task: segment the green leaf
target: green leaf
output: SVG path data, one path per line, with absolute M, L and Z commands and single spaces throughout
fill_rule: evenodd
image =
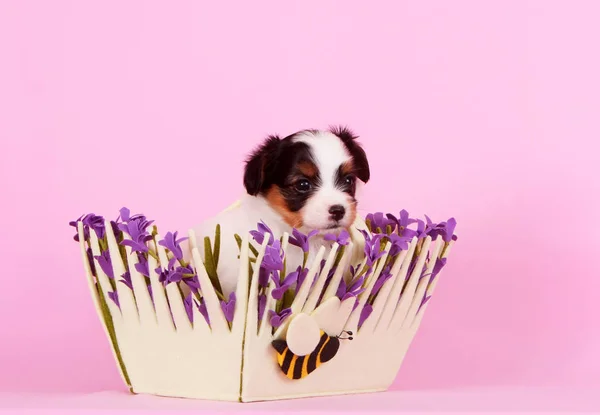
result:
M 156 253 L 151 249 L 149 249 L 148 252 L 149 256 L 153 257 L 157 262 L 159 262 L 159 258 L 157 254 L 158 253 Z
M 242 240 L 242 239 L 240 235 L 236 233 L 235 235 L 234 233 L 234 237 L 238 246 L 238 248 L 241 252 Z
M 217 271 L 214 261 L 213 252 L 212 254 L 211 247 L 210 239 L 208 236 L 204 238 L 204 248 L 205 256 L 204 263 L 206 271 L 218 296 L 222 299 L 224 299 L 220 282 L 218 278 Z
M 365 265 L 359 273 L 355 277 L 355 279 L 357 279 L 366 273 L 370 267 L 367 265 Z
M 216 276 L 216 270 L 214 266 L 214 262 L 211 247 L 210 239 L 207 235 L 204 239 L 204 257 L 205 267 L 208 275 L 211 279 Z
M 292 304 L 295 296 L 293 291 L 291 290 L 293 289 L 288 289 L 284 294 L 282 300 L 282 309 L 291 307 Z
M 346 246 L 344 245 L 343 245 L 338 248 L 338 252 L 337 252 L 335 261 L 333 266 L 336 267 L 339 265 L 344 254 Z
M 109 338 L 113 346 L 117 360 L 122 372 L 128 387 L 129 387 L 131 391 L 131 382 L 128 375 L 118 344 L 117 340 L 114 326 L 110 312 L 101 288 L 98 284 L 96 287 L 99 297 L 99 301 L 101 310 L 102 318 L 109 334 Z
M 220 224 L 217 224 L 216 227 L 215 234 L 215 238 L 213 252 L 213 257 L 215 268 L 218 268 L 218 264 L 220 252 L 221 234 L 221 229 Z
M 258 251 L 252 246 L 253 245 L 249 243 L 249 247 L 250 251 L 254 254 L 255 257 L 258 257 Z

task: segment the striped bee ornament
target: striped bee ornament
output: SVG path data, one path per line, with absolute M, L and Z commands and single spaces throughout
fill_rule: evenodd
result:
M 276 340 L 271 343 L 277 353 L 277 362 L 283 373 L 290 379 L 296 380 L 304 378 L 317 369 L 321 364 L 329 361 L 337 354 L 340 344 L 340 340 L 352 340 L 352 332 L 348 331 L 341 332 L 347 334 L 351 337 L 332 336 L 327 335 L 322 329 L 320 332 L 320 339 L 314 351 L 308 355 L 302 356 L 296 355 L 289 349 L 286 340 Z

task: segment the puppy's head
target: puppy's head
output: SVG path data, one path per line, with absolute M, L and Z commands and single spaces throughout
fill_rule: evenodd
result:
M 260 195 L 274 208 L 291 227 L 322 230 L 348 227 L 355 221 L 357 201 L 355 197 L 357 181 L 368 182 L 370 175 L 369 166 L 365 152 L 357 142 L 354 134 L 346 128 L 333 128 L 328 131 L 307 130 L 298 132 L 282 139 L 277 136 L 270 136 L 250 157 L 245 166 L 244 184 L 248 193 L 255 196 Z

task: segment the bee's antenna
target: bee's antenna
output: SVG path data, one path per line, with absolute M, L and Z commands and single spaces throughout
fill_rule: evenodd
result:
M 353 340 L 353 336 L 352 338 L 353 332 L 351 331 L 347 331 L 343 330 L 337 337 L 338 339 L 343 340 L 347 339 L 348 340 Z M 350 337 L 340 337 L 344 334 L 346 334 Z

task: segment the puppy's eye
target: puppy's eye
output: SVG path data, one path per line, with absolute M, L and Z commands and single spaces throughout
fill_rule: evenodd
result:
M 344 183 L 349 186 L 351 186 L 353 185 L 355 181 L 355 177 L 352 175 L 347 175 L 344 179 Z
M 311 188 L 311 183 L 306 179 L 302 179 L 298 181 L 297 181 L 294 186 L 297 191 L 302 192 L 306 192 L 310 190 Z

